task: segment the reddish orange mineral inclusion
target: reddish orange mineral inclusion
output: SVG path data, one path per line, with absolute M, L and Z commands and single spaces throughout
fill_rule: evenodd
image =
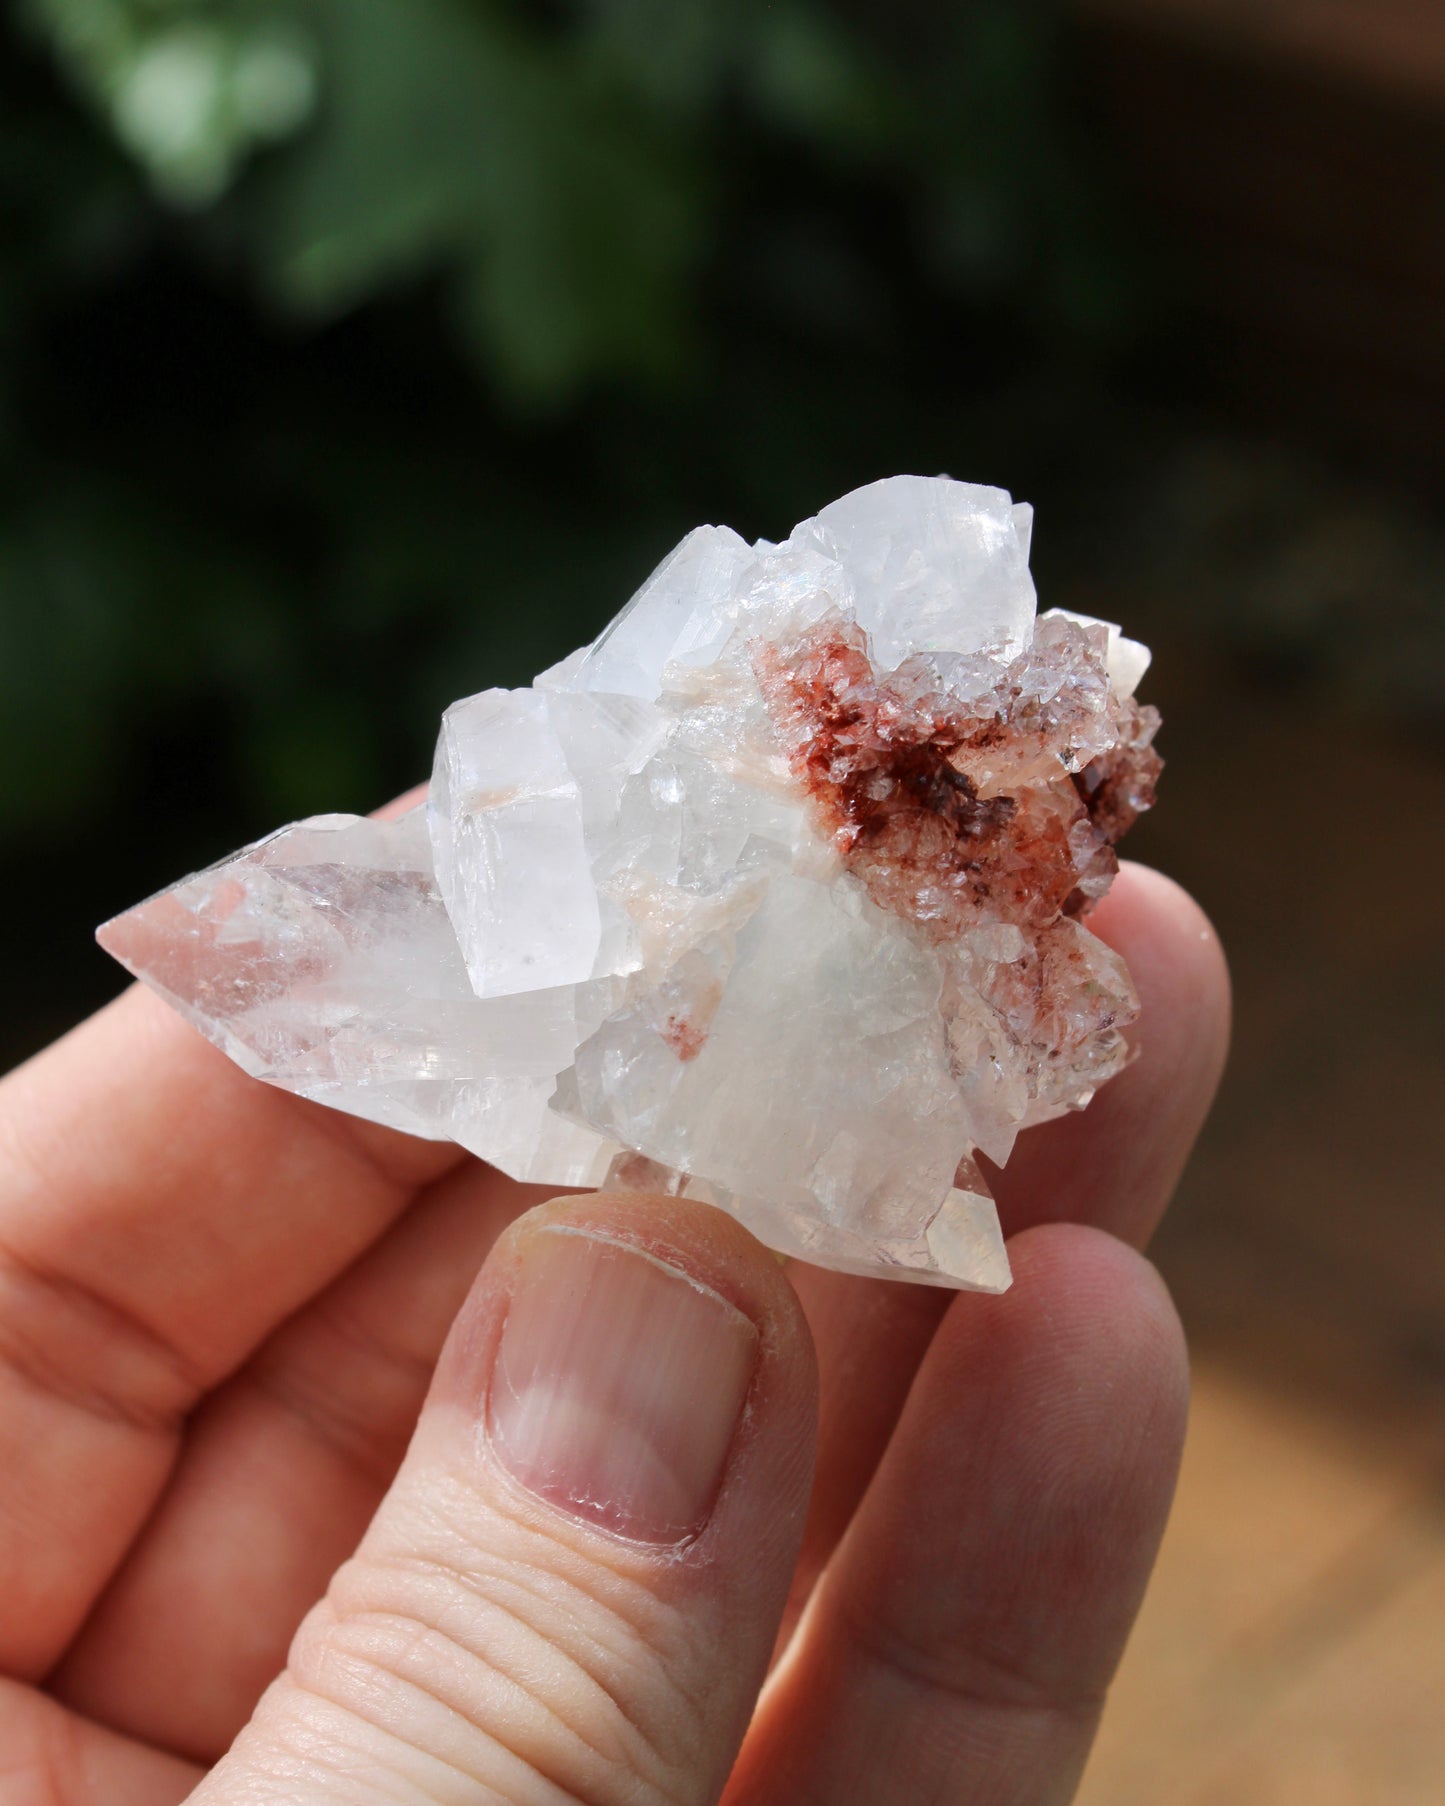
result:
M 683 1015 L 673 1014 L 667 1017 L 661 1031 L 664 1042 L 676 1055 L 679 1061 L 685 1063 L 696 1058 L 707 1040 L 707 1029 Z
M 837 616 L 818 623 L 784 646 L 760 640 L 752 649 L 754 670 L 794 774 L 812 802 L 816 822 L 878 905 L 948 939 L 982 915 L 1038 930 L 1090 908 L 1105 892 L 1118 864 L 1112 846 L 1151 802 L 1162 762 L 1149 743 L 1158 725 L 1157 711 L 1114 696 L 1107 683 L 1103 629 L 1093 636 L 1064 622 L 1041 632 L 1034 649 L 1012 662 L 982 699 L 962 705 L 925 660 L 911 660 L 892 674 L 879 674 L 858 625 Z M 1115 745 L 1074 772 L 1068 769 L 1070 744 L 1090 712 L 1107 712 Z M 1056 697 L 1039 678 L 1047 659 L 1064 674 Z

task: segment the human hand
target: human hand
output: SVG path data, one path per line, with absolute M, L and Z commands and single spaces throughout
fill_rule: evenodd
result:
M 1228 1026 L 1224 964 L 1204 918 L 1167 880 L 1128 866 L 1090 925 L 1125 952 L 1144 1001 L 1141 1057 L 1082 1114 L 1026 1136 L 999 1185 L 1016 1285 L 997 1300 L 855 1279 L 778 1262 L 727 1217 L 692 1204 L 603 1195 L 546 1203 L 449 1148 L 371 1128 L 250 1081 L 145 992 L 135 990 L 0 1085 L 0 1676 L 0 1806 L 160 1806 L 166 1802 L 648 1802 L 650 1806 L 1062 1801 L 1070 1798 L 1163 1529 L 1182 1437 L 1187 1381 L 1179 1325 L 1141 1246 L 1164 1206 L 1215 1088 Z

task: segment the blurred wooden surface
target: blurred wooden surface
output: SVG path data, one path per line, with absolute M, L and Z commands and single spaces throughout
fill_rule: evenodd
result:
M 1154 257 L 1162 252 L 1175 268 L 1170 318 L 1181 299 L 1196 309 L 1212 384 L 1254 420 L 1267 422 L 1281 409 L 1297 414 L 1315 387 L 1317 425 L 1336 443 L 1396 454 L 1415 468 L 1438 473 L 1439 413 L 1445 398 L 1445 5 L 1439 0 L 1072 0 L 1079 97 L 1112 160 L 1112 176 L 1140 207 Z
M 1164 645 L 1151 695 L 1164 705 L 1169 766 L 1161 807 L 1136 849 L 1182 879 L 1210 907 L 1232 958 L 1238 999 L 1235 1054 L 1218 1109 L 1155 1252 L 1180 1301 L 1196 1359 L 1196 1400 L 1176 1512 L 1080 1798 L 1084 1806 L 1430 1806 L 1445 1800 L 1445 973 L 1440 921 L 1445 885 L 1445 768 L 1438 739 L 1382 695 L 1288 696 L 1223 668 L 1217 652 Z M 1439 490 L 1445 336 L 1445 0 L 1074 0 L 1081 97 L 1189 297 L 1204 389 L 1268 434 L 1277 415 Z M 1382 592 L 1376 618 L 1355 627 L 1393 655 L 1397 696 L 1413 685 L 1403 626 Z M 1113 597 L 1092 612 L 1146 619 L 1149 598 Z
M 1389 93 L 1418 92 L 1445 102 L 1445 11 L 1436 0 L 1075 0 L 1080 14 L 1131 30 L 1167 35 L 1208 47 L 1222 47 L 1241 55 L 1289 69 L 1310 68 L 1343 76 L 1350 83 L 1376 83 Z
M 1179 1497 L 1154 1582 L 1115 1689 L 1080 1799 L 1081 1806 L 1438 1806 L 1445 1782 L 1445 1449 L 1438 1412 L 1415 1415 L 1385 1393 L 1379 1418 L 1348 1420 L 1314 1394 L 1293 1394 L 1227 1362 L 1206 1357 L 1197 1368 L 1193 1417 Z
M 1236 1048 L 1217 1111 L 1155 1250 L 1187 1321 L 1196 1367 L 1195 1405 L 1176 1512 L 1081 1795 L 1083 1806 L 1432 1806 L 1445 1799 L 1445 1183 L 1445 967 L 1439 918 L 1445 890 L 1445 764 L 1438 751 L 1331 702 L 1257 689 L 1204 652 L 1173 648 L 1161 659 L 1149 693 L 1164 705 L 1168 767 L 1159 811 L 1141 832 L 1138 852 L 1182 878 L 1211 909 L 1231 957 L 1236 987 Z

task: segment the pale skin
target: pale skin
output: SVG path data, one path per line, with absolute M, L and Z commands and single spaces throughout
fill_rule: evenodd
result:
M 134 989 L 0 1086 L 0 1806 L 491 1802 L 639 1806 L 1045 1805 L 1071 1799 L 1154 1557 L 1174 1485 L 1188 1398 L 1184 1341 L 1165 1289 L 1140 1251 L 1165 1207 L 1212 1097 L 1227 1043 L 1227 982 L 1217 940 L 1195 905 L 1165 879 L 1128 866 L 1091 925 L 1125 953 L 1143 998 L 1139 1059 L 1084 1112 L 1026 1136 L 998 1186 L 1016 1281 L 1003 1298 L 957 1295 L 783 1266 L 732 1221 L 699 1205 L 596 1194 L 548 1203 L 455 1151 L 363 1125 L 251 1081 L 148 994 Z M 488 1384 L 518 1284 L 561 1230 L 649 1260 L 739 1318 L 746 1400 L 699 1519 L 672 1541 L 625 1536 L 520 1484 L 488 1437 Z

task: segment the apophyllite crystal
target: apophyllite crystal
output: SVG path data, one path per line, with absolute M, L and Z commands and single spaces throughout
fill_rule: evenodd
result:
M 285 829 L 106 925 L 101 943 L 250 1072 L 288 1090 L 414 1134 L 453 1139 L 517 1178 L 564 1186 L 631 1184 L 720 1203 L 777 1249 L 836 1268 L 994 1291 L 1009 1281 L 996 1215 L 974 1154 L 1004 1163 L 1020 1130 L 1081 1106 L 1124 1064 L 1136 999 L 1122 960 L 1083 925 L 1116 869 L 1112 845 L 1153 798 L 1157 714 L 1132 699 L 1149 654 L 1109 625 L 1057 611 L 1038 617 L 1027 561 L 1031 511 L 997 489 L 900 476 L 845 495 L 776 545 L 708 526 L 689 534 L 598 639 L 521 690 L 491 690 L 456 704 L 444 716 L 428 804 L 393 822 L 325 815 Z

